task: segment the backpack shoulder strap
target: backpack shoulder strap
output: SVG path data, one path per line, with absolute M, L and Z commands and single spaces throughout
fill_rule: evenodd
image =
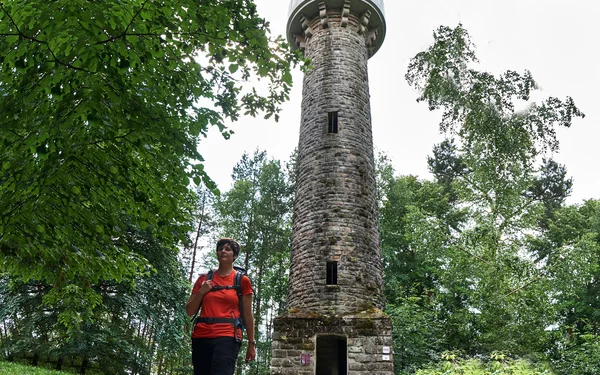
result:
M 240 267 L 235 267 L 233 268 L 237 271 L 236 272 L 234 280 L 234 287 L 236 291 L 238 297 L 239 303 L 240 319 L 242 323 L 242 328 L 246 327 L 244 321 L 243 316 L 243 297 L 242 292 L 241 281 L 243 276 L 246 275 L 246 270 Z
M 246 275 L 244 271 L 236 270 L 236 274 L 234 280 L 234 286 L 235 288 L 240 290 L 240 294 L 241 292 L 241 280 L 244 275 Z
M 206 275 L 206 280 L 212 280 L 214 275 L 214 269 L 213 271 L 212 269 L 208 271 Z M 201 302 L 200 304 L 197 311 L 196 310 L 196 314 L 193 316 L 191 321 L 194 322 L 198 315 L 200 311 L 202 304 Z

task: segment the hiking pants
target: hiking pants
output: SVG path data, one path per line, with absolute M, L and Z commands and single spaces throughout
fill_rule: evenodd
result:
M 236 342 L 234 337 L 220 337 L 218 338 L 192 338 L 192 361 L 194 369 L 194 375 L 233 375 L 237 358 L 242 343 Z

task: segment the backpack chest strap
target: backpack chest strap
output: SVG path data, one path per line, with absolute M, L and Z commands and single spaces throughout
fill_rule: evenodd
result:
M 210 291 L 226 290 L 233 289 L 238 289 L 238 287 L 234 285 L 223 286 L 217 285 L 218 286 L 213 286 Z

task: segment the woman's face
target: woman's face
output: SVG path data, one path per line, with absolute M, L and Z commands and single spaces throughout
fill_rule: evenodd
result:
M 227 242 L 224 246 L 217 250 L 217 257 L 219 261 L 224 261 L 233 262 L 237 256 L 235 254 L 233 250 Z

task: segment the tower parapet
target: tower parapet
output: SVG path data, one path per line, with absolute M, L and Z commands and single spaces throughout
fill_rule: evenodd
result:
M 293 48 L 299 48 L 304 51 L 306 39 L 312 37 L 313 32 L 308 24 L 308 20 L 314 19 L 318 16 L 322 27 L 329 27 L 327 12 L 329 10 L 342 10 L 342 14 L 341 27 L 348 27 L 348 14 L 353 13 L 359 17 L 359 22 L 356 26 L 358 34 L 364 35 L 367 40 L 367 46 L 369 53 L 369 57 L 373 56 L 380 48 L 385 38 L 386 28 L 384 5 L 383 0 L 292 0 L 289 7 L 287 29 L 287 37 L 288 41 Z

